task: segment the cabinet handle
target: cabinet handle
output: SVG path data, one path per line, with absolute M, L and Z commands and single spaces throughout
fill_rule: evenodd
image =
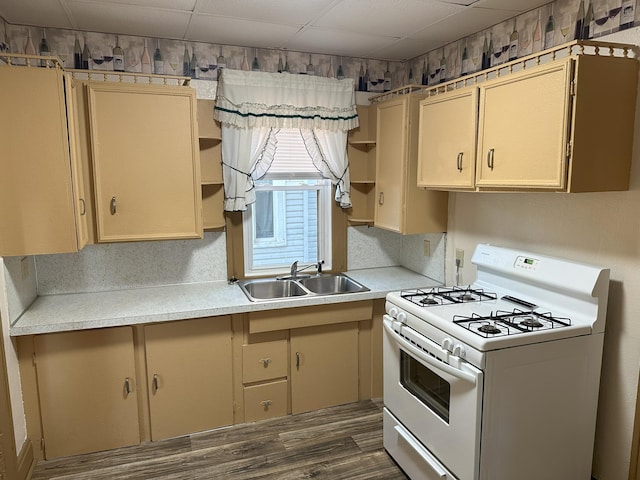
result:
M 272 401 L 270 400 L 265 400 L 258 403 L 266 409 L 267 409 L 272 405 Z
M 299 352 L 296 352 L 296 368 L 299 369 L 300 365 L 300 358 L 301 356 Z
M 125 397 L 129 395 L 131 392 L 132 391 L 131 386 L 130 378 L 128 377 L 125 378 L 124 387 Z
M 378 201 L 379 205 L 383 205 L 384 203 L 384 194 L 385 193 L 381 192 L 379 194 L 379 199 Z
M 86 203 L 84 199 L 82 198 L 79 199 L 79 200 L 81 207 L 80 215 L 83 216 L 86 214 Z
M 270 358 L 260 359 L 260 363 L 262 363 L 265 368 L 269 366 L 269 364 L 273 361 Z
M 152 384 L 152 388 L 154 394 L 158 389 L 159 387 L 159 381 L 158 374 L 154 374 L 153 377 Z
M 110 204 L 110 211 L 111 215 L 115 215 L 117 213 L 117 209 L 116 198 L 114 195 L 111 199 Z
M 494 149 L 492 148 L 493 149 L 489 149 L 487 156 L 487 165 L 490 170 L 493 170 L 494 166 Z
M 463 152 L 459 152 L 457 156 L 457 168 L 459 172 L 462 172 L 462 166 Z

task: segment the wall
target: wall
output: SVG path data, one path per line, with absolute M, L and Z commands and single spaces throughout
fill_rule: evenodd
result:
M 599 480 L 620 480 L 628 478 L 638 387 L 638 370 L 640 363 L 640 301 L 640 223 L 640 114 L 637 109 L 632 172 L 630 191 L 624 192 L 578 194 L 530 193 L 452 193 L 450 197 L 449 229 L 447 250 L 448 282 L 453 282 L 454 251 L 458 247 L 464 249 L 466 259 L 463 274 L 465 282 L 475 279 L 475 269 L 469 260 L 476 244 L 485 243 L 528 250 L 608 267 L 611 269 L 611 277 L 595 448 L 593 474 Z M 609 40 L 640 45 L 640 29 L 635 28 L 609 36 Z M 606 157 L 601 161 L 606 168 Z

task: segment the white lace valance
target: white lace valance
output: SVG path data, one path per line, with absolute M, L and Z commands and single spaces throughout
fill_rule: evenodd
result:
M 358 126 L 353 78 L 340 80 L 322 77 L 281 73 L 258 72 L 224 69 L 218 86 L 214 117 L 225 125 L 241 128 L 255 128 L 270 127 L 281 128 L 320 129 L 332 131 L 348 131 Z

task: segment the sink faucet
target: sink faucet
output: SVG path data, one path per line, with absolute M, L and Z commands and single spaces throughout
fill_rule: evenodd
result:
M 291 266 L 290 270 L 290 274 L 291 278 L 296 278 L 297 274 L 297 271 L 298 261 L 294 261 Z

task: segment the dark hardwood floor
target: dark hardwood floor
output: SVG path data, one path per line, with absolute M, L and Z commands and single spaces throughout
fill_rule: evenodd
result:
M 183 480 L 225 479 L 234 480 L 255 479 L 292 480 L 296 479 L 403 480 L 407 478 L 384 450 L 382 444 L 382 404 L 375 401 L 364 401 L 303 414 L 244 424 L 178 438 L 108 451 L 38 462 L 32 480 L 121 480 Z

